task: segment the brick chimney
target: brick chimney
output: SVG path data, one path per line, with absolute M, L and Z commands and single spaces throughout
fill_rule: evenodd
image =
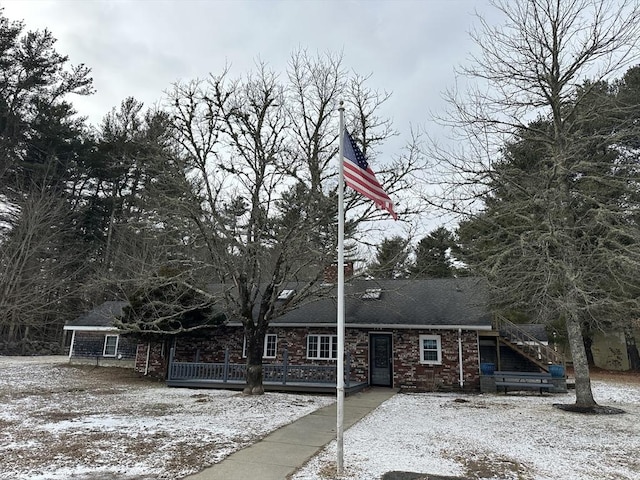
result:
M 324 271 L 324 283 L 328 283 L 333 284 L 337 283 L 338 277 L 338 267 L 337 263 L 325 266 Z M 346 280 L 352 277 L 354 272 L 353 262 L 345 262 L 344 268 L 345 280 Z

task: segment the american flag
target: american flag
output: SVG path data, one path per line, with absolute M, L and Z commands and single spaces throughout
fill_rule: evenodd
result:
M 348 132 L 345 129 L 343 151 L 344 176 L 346 185 L 352 188 L 366 197 L 372 200 L 378 208 L 387 210 L 396 221 L 398 216 L 393 209 L 394 205 L 390 198 L 386 193 L 381 185 L 377 180 L 364 155 L 361 151 Z

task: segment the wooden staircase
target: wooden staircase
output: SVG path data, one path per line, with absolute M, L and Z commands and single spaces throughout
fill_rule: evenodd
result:
M 526 331 L 500 315 L 495 315 L 493 328 L 498 334 L 498 342 L 508 347 L 523 356 L 543 370 L 548 372 L 550 365 L 560 365 L 564 366 L 565 362 L 563 356 L 537 339 Z

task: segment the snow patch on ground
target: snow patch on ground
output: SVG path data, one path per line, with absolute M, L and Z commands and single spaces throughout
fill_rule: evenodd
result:
M 255 442 L 270 432 L 335 401 L 334 397 L 274 393 L 245 397 L 234 391 L 167 388 L 163 384 L 137 378 L 131 370 L 85 366 L 69 366 L 63 357 L 42 364 L 35 358 L 0 357 L 0 465 L 0 480 L 133 479 L 172 479 L 181 478 L 220 461 L 233 452 Z
M 65 357 L 44 360 L 40 357 L 0 357 L 0 480 L 131 480 L 178 479 L 218 462 L 231 453 L 261 439 L 265 434 L 335 401 L 334 397 L 268 393 L 263 396 L 245 397 L 233 391 L 179 389 L 137 378 L 130 370 L 68 365 Z M 599 416 L 573 414 L 553 408 L 553 403 L 574 403 L 574 394 L 527 394 L 469 395 L 436 393 L 422 394 L 398 394 L 344 433 L 344 480 L 378 480 L 388 471 L 410 471 L 472 479 L 531 480 L 636 480 L 640 478 L 640 381 L 615 378 L 591 382 L 597 403 L 624 409 L 627 414 Z M 335 478 L 335 442 L 331 443 L 294 475 L 293 480 L 317 480 Z
M 636 383 L 593 381 L 594 398 L 600 403 L 624 409 L 628 413 L 621 415 L 590 416 L 570 413 L 553 408 L 552 403 L 574 403 L 574 393 L 546 395 L 511 393 L 507 395 L 399 394 L 383 404 L 371 414 L 346 432 L 344 436 L 344 479 L 373 480 L 390 471 L 407 471 L 470 478 L 529 480 L 634 480 L 640 478 L 640 386 Z M 336 445 L 332 442 L 295 475 L 291 480 L 315 480 L 326 478 L 335 471 Z

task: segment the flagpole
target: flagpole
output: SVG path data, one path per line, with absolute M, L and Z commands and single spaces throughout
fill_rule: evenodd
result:
M 344 337 L 345 333 L 344 318 L 344 167 L 343 162 L 344 149 L 343 145 L 344 135 L 344 111 L 343 102 L 340 100 L 339 113 L 339 174 L 338 197 L 338 261 L 337 274 L 338 280 L 337 303 L 337 375 L 336 380 L 337 388 L 337 476 L 342 475 L 343 469 L 343 434 L 344 412 Z

